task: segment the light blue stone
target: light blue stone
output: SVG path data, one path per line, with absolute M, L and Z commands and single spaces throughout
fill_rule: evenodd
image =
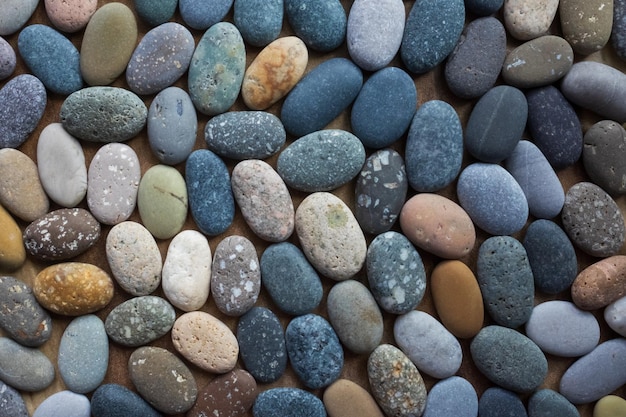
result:
M 57 417 L 61 416 L 66 417 L 91 417 L 91 412 L 90 401 L 86 396 L 67 390 L 63 390 L 55 393 L 45 399 L 36 409 L 32 417 Z
M 266 45 L 279 37 L 282 28 L 284 11 L 284 0 L 235 0 L 233 18 L 235 24 L 238 28 L 244 40 L 251 45 L 261 47 Z
M 466 417 L 476 417 L 478 413 L 478 398 L 474 387 L 464 378 L 457 376 L 452 376 L 438 382 L 433 386 L 428 394 L 426 405 L 422 417 L 439 417 L 443 416 Z
M 39 0 L 3 0 L 0 4 L 0 36 L 11 35 L 23 27 L 33 14 L 39 4 Z
M 526 411 L 525 407 L 518 395 L 510 391 L 497 387 L 491 387 L 485 390 L 479 400 L 478 407 L 478 415 L 481 417 L 528 417 Z
M 197 30 L 205 30 L 221 21 L 228 13 L 233 3 L 233 0 L 179 0 L 179 11 L 184 22 L 190 27 Z
M 285 0 L 285 9 L 288 21 L 297 36 L 310 48 L 320 52 L 328 52 L 337 48 L 344 41 L 347 27 L 347 19 L 345 11 L 339 0 Z
M 326 411 L 322 402 L 317 396 L 307 391 L 297 388 L 292 388 L 283 387 L 279 388 L 271 388 L 260 393 L 256 399 L 252 410 L 254 417 L 304 417 L 327 417 Z

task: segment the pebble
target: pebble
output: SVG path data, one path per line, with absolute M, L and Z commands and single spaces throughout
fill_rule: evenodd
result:
M 502 68 L 506 54 L 506 34 L 504 26 L 497 18 L 490 16 L 476 19 L 467 24 L 453 51 L 449 55 L 446 63 L 444 75 L 448 88 L 458 97 L 468 99 L 477 98 L 481 96 L 494 86 Z M 470 9 L 470 1 L 465 1 L 466 8 Z
M 52 24 L 61 31 L 68 33 L 74 33 L 84 28 L 88 23 L 92 16 L 97 11 L 97 0 L 45 0 L 44 3 L 47 16 Z
M 145 172 L 138 187 L 137 202 L 139 212 L 143 225 L 158 239 L 168 239 L 176 235 L 182 228 L 187 217 L 188 199 L 186 181 L 177 169 L 164 165 L 154 165 Z
M 584 167 L 591 180 L 611 195 L 621 195 L 626 193 L 626 185 L 621 181 L 626 175 L 626 168 L 620 163 L 626 151 L 623 146 L 626 141 L 626 132 L 620 124 L 610 120 L 603 120 L 596 123 L 587 130 L 584 135 L 583 160 Z
M 418 369 L 400 349 L 390 344 L 381 344 L 370 354 L 367 364 L 367 374 L 373 396 L 385 415 L 392 416 L 421 416 L 426 405 L 427 393 L 425 384 Z
M 130 146 L 120 143 L 108 143 L 99 148 L 91 161 L 87 175 L 87 202 L 89 209 L 97 220 L 107 225 L 116 225 L 130 218 L 136 206 L 138 189 L 141 178 L 141 167 L 138 155 Z
M 178 0 L 133 0 L 134 9 L 140 19 L 151 27 L 155 27 L 161 24 L 165 23 L 171 19 L 176 11 L 178 4 Z
M 95 390 L 103 381 L 107 372 L 109 360 L 109 343 L 104 324 L 98 316 L 90 314 L 74 318 L 66 328 L 60 340 L 58 356 L 58 365 L 59 373 L 66 387 L 75 393 L 84 394 Z
M 80 61 L 79 52 L 69 39 L 51 27 L 40 24 L 32 24 L 21 30 L 18 39 L 18 51 L 25 64 L 32 72 L 46 87 L 50 92 L 62 95 L 68 95 L 82 88 L 83 84 L 80 69 Z
M 207 238 L 200 232 L 193 230 L 184 230 L 174 236 L 170 242 L 167 251 L 161 274 L 161 282 L 164 295 L 172 305 L 186 312 L 200 309 L 207 301 L 210 290 L 212 274 L 212 262 L 211 250 Z
M 582 270 L 576 277 L 571 287 L 571 291 L 572 301 L 580 308 L 586 310 L 594 310 L 603 308 L 626 295 L 626 287 L 624 283 L 626 280 L 626 256 L 622 255 L 617 255 L 599 260 Z
M 1 381 L 0 382 L 0 417 L 29 417 L 29 414 L 23 399 L 19 391 Z
M 20 74 L 10 79 L 0 90 L 0 148 L 17 148 L 25 142 L 37 126 L 42 118 L 47 102 L 47 95 L 45 87 L 39 79 L 29 74 Z
M 98 221 L 87 210 L 80 208 L 66 208 L 54 210 L 30 223 L 23 232 L 23 240 L 27 254 L 44 261 L 58 261 L 71 259 L 87 251 L 98 242 L 101 232 L 101 227 Z
M 188 90 L 191 98 L 198 111 L 207 115 L 212 116 L 226 112 L 235 103 L 240 91 L 245 71 L 246 53 L 243 39 L 237 28 L 229 22 L 219 22 L 210 27 L 204 34 L 196 46 L 188 71 Z M 203 0 L 191 0 L 187 2 L 201 3 Z M 212 1 L 204 0 L 206 4 Z M 182 1 L 180 5 L 182 11 Z
M 351 278 L 361 269 L 365 262 L 367 247 L 364 235 L 349 207 L 340 199 L 332 194 L 323 192 L 309 194 L 301 203 L 296 211 L 296 232 L 303 251 L 310 263 L 323 275 L 335 281 L 340 281 Z
M 323 402 L 329 417 L 385 417 L 374 399 L 368 391 L 359 385 L 347 379 L 339 379 L 325 389 L 323 396 Z
M 427 282 L 425 268 L 419 253 L 403 234 L 393 231 L 388 231 L 377 236 L 372 240 L 367 250 L 366 259 L 366 270 L 369 286 L 373 296 L 383 310 L 393 314 L 403 314 L 415 309 L 424 296 Z
M 329 52 L 337 48 L 344 42 L 347 28 L 347 19 L 345 10 L 339 0 L 285 0 L 285 11 L 288 21 L 296 36 L 303 40 L 308 47 L 316 51 L 324 53 Z
M 0 37 L 0 80 L 3 80 L 11 76 L 14 71 L 16 66 L 17 60 L 15 52 L 12 47 L 4 38 Z
M 216 307 L 223 313 L 229 316 L 241 316 L 255 306 L 261 287 L 261 273 L 259 261 L 254 244 L 247 237 L 236 235 L 231 235 L 220 241 L 216 247 L 212 267 L 211 290 Z
M 3 232 L 0 236 L 0 270 L 14 271 L 20 268 L 24 263 L 26 259 L 26 252 L 23 244 L 22 233 L 21 229 L 11 215 L 0 204 L 0 228 Z
M 255 401 L 252 411 L 255 417 L 271 417 L 279 415 L 283 417 L 299 417 L 304 415 L 308 417 L 326 417 L 326 411 L 322 402 L 316 395 L 302 389 L 286 387 L 279 387 L 269 389 L 260 393 Z
M 147 131 L 149 144 L 153 153 L 162 164 L 175 165 L 185 161 L 194 148 L 198 127 L 198 123 L 196 111 L 191 99 L 185 90 L 175 86 L 165 88 L 154 97 L 148 110 L 147 123 Z
M 536 289 L 547 294 L 556 294 L 569 289 L 578 272 L 577 255 L 571 242 L 561 227 L 549 220 L 540 219 L 529 224 L 523 242 L 533 274 Z
M 307 388 L 314 389 L 326 387 L 339 378 L 344 364 L 344 353 L 340 342 L 333 328 L 323 317 L 313 314 L 307 314 L 290 320 L 285 332 L 285 341 L 290 363 L 296 375 Z
M 583 136 L 581 124 L 577 114 L 571 105 L 563 95 L 559 89 L 554 86 L 551 85 L 525 91 L 528 107 L 528 129 L 535 144 L 542 152 L 546 158 L 555 169 L 559 170 L 574 164 L 579 160 L 583 147 Z
M 395 223 L 405 201 L 408 189 L 404 161 L 401 155 L 393 149 L 387 148 L 373 152 L 366 160 L 356 181 L 355 190 L 355 207 L 354 214 L 360 226 L 364 232 L 375 235 L 388 231 Z
M 359 173 L 365 161 L 366 155 L 363 145 L 359 139 L 348 131 L 337 129 L 329 129 L 310 133 L 298 139 L 283 149 L 278 158 L 276 165 L 277 172 L 288 186 L 297 190 L 309 192 L 331 191 L 353 180 Z
M 0 149 L 0 204 L 10 213 L 24 221 L 31 222 L 45 215 L 49 209 L 49 202 L 39 178 L 37 167 L 32 159 L 24 153 L 16 149 L 8 148 Z
M 203 390 L 198 393 L 198 398 L 196 402 L 186 415 L 188 417 L 204 417 L 212 414 L 216 416 L 229 416 L 233 417 L 244 416 L 249 409 L 251 409 L 257 396 L 257 385 L 255 380 L 249 373 L 244 370 L 235 370 L 215 378 L 205 386 Z
M 294 87 L 286 97 L 281 108 L 280 117 L 287 132 L 292 135 L 301 137 L 324 128 L 350 106 L 357 97 L 363 85 L 363 74 L 359 67 L 346 58 L 332 58 L 323 62 L 308 72 Z M 295 0 L 288 0 L 287 5 L 297 2 Z M 325 1 L 318 0 L 314 3 L 325 3 Z
M 260 270 L 263 286 L 276 306 L 285 313 L 297 316 L 311 312 L 318 307 L 323 295 L 323 288 L 318 274 L 298 247 L 289 242 L 283 242 L 269 245 L 262 254 L 260 264 Z
M 490 387 L 485 390 L 481 396 L 478 403 L 478 414 L 482 417 L 498 417 L 502 416 L 513 417 L 528 417 L 525 407 L 518 395 L 510 391 L 497 387 Z
M 478 16 L 488 16 L 493 14 L 499 11 L 499 9 L 503 6 L 504 0 L 467 0 L 465 5 L 467 10 L 472 13 Z
M 466 379 L 458 376 L 452 376 L 436 383 L 431 389 L 428 395 L 423 417 L 435 417 L 443 415 L 452 415 L 460 417 L 476 417 L 478 412 L 478 397 L 474 388 Z
M 124 386 L 112 383 L 102 385 L 96 389 L 91 398 L 91 412 L 94 417 L 121 417 L 128 416 L 161 417 L 161 415 L 147 402 L 137 394 Z
M 442 261 L 434 267 L 431 276 L 431 292 L 435 308 L 442 323 L 448 331 L 458 338 L 468 339 L 474 337 L 482 328 L 484 317 L 484 306 L 480 288 L 472 270 L 462 262 L 457 260 Z
M 626 382 L 626 340 L 621 338 L 607 340 L 600 344 L 592 351 L 569 366 L 560 380 L 559 392 L 573 404 L 585 404 L 598 400 L 614 391 Z
M 503 15 L 506 28 L 510 35 L 519 40 L 523 41 L 533 39 L 545 34 L 549 29 L 555 17 L 559 4 L 558 0 L 509 0 L 504 2 Z
M 595 405 L 593 409 L 593 417 L 607 417 L 624 415 L 626 412 L 626 400 L 616 395 L 607 395 L 598 400 Z
M 278 38 L 282 29 L 284 10 L 284 0 L 239 0 L 234 2 L 233 19 L 243 38 L 248 44 L 258 47 L 262 47 L 267 45 Z
M 165 414 L 172 414 L 183 413 L 193 406 L 197 398 L 198 391 L 195 379 L 192 373 L 182 360 L 172 353 L 165 349 L 157 347 L 141 347 L 132 352 L 128 361 L 128 368 L 130 379 L 137 391 L 152 407 Z
M 505 82 L 510 85 L 519 88 L 533 88 L 551 84 L 562 78 L 572 67 L 574 59 L 574 53 L 569 43 L 561 37 L 552 35 L 546 35 L 523 43 L 508 54 L 503 64 L 502 75 Z
M 163 298 L 156 296 L 141 296 L 128 299 L 112 309 L 106 318 L 105 324 L 106 334 L 115 342 L 123 346 L 135 347 L 145 345 L 167 334 L 172 327 L 176 318 L 176 313 L 173 307 Z
M 63 390 L 53 394 L 40 403 L 40 404 L 33 413 L 33 417 L 55 417 L 61 415 L 68 417 L 91 417 L 91 408 L 89 399 L 85 396 L 68 390 Z
M 55 370 L 53 365 L 43 352 L 35 348 L 27 347 L 23 346 L 11 339 L 4 337 L 0 337 L 0 380 L 13 388 L 21 391 L 34 392 L 40 391 L 50 386 L 55 377 Z
M 21 29 L 31 17 L 38 6 L 39 0 L 5 0 L 0 7 L 0 36 L 11 35 Z
M 305 43 L 296 36 L 288 36 L 277 39 L 262 49 L 250 64 L 246 70 L 241 88 L 241 96 L 247 107 L 253 110 L 265 110 L 289 93 L 303 76 L 308 63 L 308 53 Z
M 376 71 L 386 67 L 399 51 L 403 36 L 405 20 L 405 8 L 402 0 L 387 0 L 376 2 L 372 2 L 365 0 L 356 0 L 352 5 L 349 12 L 346 31 L 346 37 L 348 52 L 352 60 L 363 69 L 367 71 Z
M 415 310 L 397 317 L 394 323 L 393 331 L 394 339 L 398 346 L 415 365 L 420 371 L 439 379 L 447 378 L 453 375 L 459 370 L 462 360 L 462 352 L 460 343 L 439 321 L 429 314 L 422 311 Z
M 613 0 L 613 18 L 611 35 L 610 39 L 612 48 L 620 59 L 624 60 L 626 57 L 626 6 L 626 2 L 619 0 Z
M 200 311 L 186 312 L 177 318 L 171 332 L 172 341 L 175 348 L 184 358 L 201 369 L 213 373 L 224 373 L 232 370 L 235 366 L 238 358 L 239 348 L 237 339 L 229 327 L 217 318 L 205 312 Z
M 40 304 L 50 312 L 67 316 L 80 316 L 97 311 L 105 307 L 113 299 L 114 289 L 113 282 L 106 272 L 94 265 L 80 262 L 59 263 L 46 267 L 37 274 L 34 281 L 33 292 Z
M 113 226 L 108 233 L 105 246 L 107 260 L 113 276 L 122 289 L 133 296 L 147 295 L 155 291 L 161 282 L 162 260 L 159 248 L 155 240 L 148 230 L 138 222 L 126 221 Z
M 191 153 L 186 162 L 185 173 L 187 184 L 187 192 L 189 196 L 189 206 L 193 218 L 200 231 L 210 236 L 216 236 L 226 231 L 233 222 L 235 213 L 235 203 L 231 185 L 231 177 L 227 166 L 219 156 L 209 150 L 200 149 Z
M 295 211 L 288 188 L 280 176 L 271 165 L 261 160 L 253 159 L 239 162 L 233 169 L 231 180 L 232 191 L 236 202 L 247 224 L 258 237 L 271 242 L 279 242 L 288 239 L 293 232 Z
M 467 151 L 481 162 L 498 163 L 510 156 L 522 136 L 527 121 L 528 107 L 524 94 L 513 86 L 501 85 L 492 88 L 480 98 L 471 111 L 465 130 L 465 146 Z
M 31 288 L 25 283 L 11 276 L 0 276 L 0 303 L 3 307 L 2 315 L 0 313 L 0 327 L 6 334 L 22 345 L 30 347 L 36 347 L 41 345 L 50 339 L 52 331 L 52 320 L 48 312 L 42 308 L 36 299 Z
M 516 328 L 526 323 L 529 319 L 533 310 L 534 294 L 534 284 L 532 270 L 525 250 L 522 244 L 514 238 L 509 236 L 493 236 L 484 241 L 479 248 L 476 274 L 486 308 L 490 315 L 497 324 L 511 328 Z
M 507 235 L 516 233 L 524 227 L 528 217 L 528 204 L 522 189 L 514 178 L 503 168 L 498 164 L 472 163 L 462 171 L 457 184 L 457 196 L 461 206 L 468 214 L 476 226 L 493 235 Z
M 236 160 L 253 159 L 265 159 L 279 152 L 286 140 L 286 132 L 279 118 L 271 113 L 260 111 L 234 111 L 221 114 L 212 118 L 207 122 L 204 132 L 204 136 L 208 149 L 222 157 Z
M 613 17 L 613 0 L 599 0 L 590 1 L 570 0 L 562 0 L 559 9 L 561 28 L 564 38 L 569 42 L 576 53 L 583 55 L 588 55 L 601 49 L 608 43 L 612 31 Z
M 253 307 L 240 318 L 237 326 L 236 335 L 240 348 L 241 359 L 245 367 L 258 382 L 265 384 L 274 382 L 280 378 L 286 370 L 288 358 L 285 343 L 283 328 L 278 318 L 270 309 L 263 307 Z
M 519 393 L 527 393 L 533 391 L 542 384 L 547 374 L 548 367 L 546 358 L 538 346 L 530 339 L 513 329 L 494 325 L 490 325 L 483 328 L 472 341 L 470 348 L 472 358 L 479 371 L 492 382 L 505 389 Z
M 535 392 L 530 396 L 528 404 L 528 413 L 529 417 L 548 417 L 556 415 L 564 417 L 580 417 L 579 412 L 575 406 L 559 393 L 550 389 L 542 389 Z
M 179 12 L 184 22 L 193 29 L 200 30 L 206 30 L 221 22 L 224 17 L 228 14 L 233 4 L 233 0 L 179 0 Z
M 622 336 L 626 336 L 626 297 L 621 297 L 610 304 L 606 307 L 603 314 L 605 321 L 611 329 L 617 333 Z
M 387 67 L 372 74 L 364 84 L 354 102 L 351 110 L 350 121 L 352 132 L 360 139 L 364 146 L 374 149 L 380 149 L 391 145 L 402 137 L 408 129 L 417 107 L 417 92 L 413 79 L 402 69 L 395 67 Z
M 561 216 L 563 227 L 574 245 L 589 255 L 601 257 L 607 257 L 617 254 L 623 245 L 625 238 L 625 225 L 618 205 L 606 192 L 596 185 L 590 182 L 579 182 L 570 187 L 565 196 L 565 200 Z

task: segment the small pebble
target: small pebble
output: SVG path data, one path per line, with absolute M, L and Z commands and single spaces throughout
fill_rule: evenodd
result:
M 586 310 L 594 310 L 606 307 L 606 306 L 626 295 L 626 287 L 624 283 L 626 280 L 626 256 L 622 255 L 617 255 L 599 260 L 582 270 L 576 277 L 571 287 L 571 291 L 572 301 L 580 308 Z
M 21 229 L 11 215 L 0 204 L 0 228 L 3 232 L 0 236 L 0 270 L 14 271 L 20 268 L 24 263 L 26 259 L 26 252 L 23 244 L 22 233 Z
M 503 6 L 504 0 L 466 0 L 465 5 L 468 11 L 479 16 L 488 16 L 493 14 L 499 11 L 499 9 Z
M 233 4 L 233 0 L 179 0 L 179 12 L 184 22 L 193 29 L 200 30 L 205 30 L 217 24 L 228 14 Z
M 509 33 L 515 38 L 522 41 L 533 39 L 545 34 L 549 29 L 555 17 L 559 4 L 558 0 L 508 0 L 504 2 L 503 14 L 505 25 Z
M 198 393 L 198 399 L 192 408 L 186 414 L 187 417 L 204 417 L 212 414 L 216 416 L 222 416 L 220 415 L 235 417 L 244 416 L 248 410 L 252 407 L 257 396 L 257 385 L 254 377 L 244 370 L 239 369 L 217 377 L 212 380 Z
M 286 387 L 280 387 L 278 388 L 271 388 L 260 393 L 255 401 L 252 409 L 254 417 L 272 417 L 276 416 L 287 417 L 299 417 L 303 416 L 310 417 L 326 417 L 326 411 L 322 402 L 318 397 L 311 393 L 302 389 Z
M 626 337 L 626 296 L 618 299 L 613 302 L 606 307 L 603 314 L 605 321 L 611 329 L 620 335 Z
M 434 417 L 446 415 L 461 417 L 476 417 L 478 412 L 478 397 L 474 388 L 466 379 L 458 376 L 452 376 L 438 382 L 433 386 L 428 394 L 426 406 L 422 417 Z
M 34 412 L 32 417 L 55 417 L 59 416 L 72 417 L 91 417 L 91 408 L 89 399 L 85 396 L 81 394 L 66 390 L 65 390 L 54 393 L 41 402 Z
M 610 39 L 612 48 L 620 59 L 626 59 L 626 3 L 622 0 L 613 0 L 613 18 L 611 35 Z
M 5 0 L 0 7 L 0 36 L 11 35 L 22 28 L 34 13 L 39 3 L 39 0 Z
M 258 47 L 266 46 L 271 42 L 277 39 L 280 34 L 283 24 L 284 4 L 284 0 L 238 0 L 234 2 L 233 19 L 243 38 L 248 44 Z
M 621 195 L 626 194 L 626 184 L 621 181 L 626 175 L 626 168 L 620 162 L 626 154 L 626 150 L 623 145 L 626 141 L 626 132 L 620 124 L 610 120 L 603 120 L 596 123 L 586 131 L 583 139 L 584 143 L 582 156 L 585 170 L 593 182 L 612 195 Z
M 4 38 L 0 37 L 0 80 L 3 80 L 9 77 L 14 71 L 16 66 L 17 60 L 15 52 L 12 47 Z
M 285 11 L 288 22 L 297 37 L 303 40 L 308 47 L 322 53 L 332 51 L 341 45 L 345 39 L 347 27 L 347 18 L 345 10 L 339 0 L 285 0 Z
M 45 86 L 38 78 L 29 74 L 20 74 L 10 79 L 0 90 L 0 148 L 17 148 L 24 143 L 36 128 L 43 116 L 47 101 L 47 95 Z
M 74 33 L 84 28 L 88 23 L 92 16 L 97 11 L 97 0 L 44 0 L 46 13 L 52 24 L 61 31 L 68 33 Z
M 564 38 L 569 42 L 576 53 L 583 55 L 588 55 L 601 49 L 608 43 L 612 31 L 613 17 L 613 0 L 605 0 L 561 0 L 559 7 L 560 23 Z
M 129 299 L 119 304 L 108 313 L 104 326 L 107 335 L 115 342 L 123 346 L 135 347 L 145 345 L 167 334 L 172 327 L 176 318 L 176 313 L 173 307 L 163 298 L 156 296 L 142 296 Z
M 595 405 L 593 409 L 593 417 L 617 417 L 622 415 L 626 415 L 626 400 L 616 395 L 607 395 L 598 400 Z
M 528 404 L 528 413 L 529 417 L 548 417 L 552 416 L 571 417 L 580 417 L 579 410 L 563 396 L 557 392 L 550 389 L 542 389 L 535 392 L 530 396 Z
M 0 382 L 0 417 L 30 417 L 25 403 L 19 391 L 1 381 Z
M 518 395 L 510 391 L 497 387 L 491 387 L 486 389 L 479 399 L 478 408 L 478 414 L 482 417 L 499 417 L 503 416 L 512 417 L 528 417 L 525 407 Z
M 323 402 L 329 417 L 385 417 L 374 399 L 368 391 L 359 385 L 347 379 L 339 379 L 325 389 L 323 396 Z
M 176 11 L 178 4 L 178 0 L 133 0 L 134 9 L 141 20 L 146 23 L 151 27 L 155 27 L 168 21 L 171 19 Z
M 91 412 L 94 417 L 121 417 L 132 416 L 155 417 L 161 417 L 161 415 L 147 402 L 136 393 L 125 387 L 114 383 L 102 384 L 91 396 Z
M 13 388 L 21 391 L 34 392 L 40 391 L 51 385 L 55 377 L 55 370 L 53 365 L 44 353 L 38 349 L 23 346 L 11 339 L 4 337 L 0 337 L 0 380 Z

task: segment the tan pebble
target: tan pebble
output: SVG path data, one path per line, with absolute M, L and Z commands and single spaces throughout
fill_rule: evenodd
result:
M 546 34 L 549 29 L 556 14 L 559 4 L 559 0 L 505 0 L 503 7 L 503 11 L 505 26 L 508 32 L 515 38 L 521 40 L 529 40 L 540 36 Z
M 613 22 L 613 0 L 561 0 L 559 8 L 561 25 L 561 29 L 564 37 L 571 45 L 575 52 L 582 55 L 587 55 L 600 50 L 605 46 L 609 39 L 611 34 Z
M 0 232 L 0 259 L 0 270 L 5 270 L 12 271 L 18 269 L 24 263 L 26 256 L 22 238 L 22 233 L 18 225 L 9 213 L 0 205 Z
M 626 400 L 616 395 L 608 395 L 598 400 L 593 410 L 593 417 L 622 417 L 626 416 Z
M 589 266 L 579 273 L 575 279 L 571 287 L 571 293 L 573 302 L 580 308 L 584 310 L 593 310 L 605 307 L 620 298 L 626 295 L 626 255 L 616 255 L 601 260 Z
M 97 9 L 98 0 L 45 0 L 45 7 L 47 15 L 53 25 L 62 31 L 72 33 L 77 31 L 85 27 Z
M 347 379 L 339 379 L 327 388 L 323 395 L 323 402 L 329 417 L 384 417 L 384 415 L 373 398 L 370 393 L 359 385 Z

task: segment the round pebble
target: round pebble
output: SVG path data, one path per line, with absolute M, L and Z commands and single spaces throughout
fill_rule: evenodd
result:
M 44 0 L 46 13 L 51 22 L 55 27 L 64 32 L 71 33 L 77 32 L 85 27 L 97 9 L 97 0 Z
M 510 391 L 497 387 L 490 387 L 485 390 L 479 399 L 478 408 L 478 412 L 481 417 L 498 417 L 506 415 L 508 417 L 528 417 L 525 407 L 518 395 Z
M 30 417 L 25 403 L 19 391 L 1 381 L 0 382 L 0 416 L 5 417 Z
M 328 52 L 337 48 L 345 39 L 347 27 L 347 19 L 345 10 L 339 0 L 285 0 L 285 12 L 288 22 L 298 38 L 303 40 L 308 47 L 319 52 Z
M 11 215 L 0 205 L 0 230 L 4 230 L 0 237 L 0 269 L 8 271 L 14 271 L 20 268 L 24 263 L 26 259 L 26 252 L 23 244 L 22 233 L 21 229 Z
M 276 39 L 280 34 L 283 22 L 284 6 L 284 0 L 240 0 L 234 2 L 233 19 L 243 38 L 250 45 L 259 47 L 265 46 Z
M 4 337 L 0 337 L 0 380 L 10 386 L 20 391 L 35 392 L 40 391 L 51 385 L 55 377 L 55 370 L 53 365 L 44 353 L 39 349 L 23 346 L 11 339 Z
M 63 390 L 53 394 L 44 400 L 33 413 L 33 417 L 55 417 L 61 415 L 68 417 L 91 417 L 91 408 L 89 399 L 85 396 L 81 394 L 66 390 Z
M 619 162 L 624 152 L 621 146 L 625 142 L 626 136 L 626 132 L 620 124 L 610 120 L 603 120 L 596 123 L 586 131 L 583 139 L 584 143 L 582 158 L 585 170 L 593 182 L 612 195 L 621 195 L 626 193 L 626 184 L 622 183 L 622 178 L 626 177 L 626 169 Z
M 547 417 L 555 415 L 566 417 L 581 417 L 576 407 L 563 396 L 557 392 L 550 389 L 541 389 L 532 394 L 528 403 L 528 413 L 529 417 Z
M 14 71 L 16 66 L 17 60 L 15 52 L 12 47 L 4 38 L 0 37 L 0 80 L 3 80 L 9 77 Z
M 607 395 L 598 400 L 595 405 L 593 409 L 593 417 L 607 417 L 624 415 L 626 412 L 626 400 L 616 395 Z
M 254 377 L 244 370 L 235 370 L 217 377 L 212 380 L 199 392 L 197 400 L 193 407 L 186 414 L 187 417 L 204 417 L 211 414 L 235 417 L 244 416 L 248 410 L 252 407 L 257 396 L 257 385 Z
M 445 415 L 452 415 L 460 417 L 473 417 L 477 416 L 478 410 L 478 398 L 474 387 L 465 379 L 458 376 L 452 376 L 438 382 L 433 386 L 428 394 L 426 406 L 422 417 L 435 417 Z
M 47 101 L 47 94 L 44 84 L 35 76 L 28 74 L 20 74 L 9 80 L 0 90 L 0 148 L 17 148 L 24 143 L 37 126 L 43 116 Z
M 565 39 L 569 42 L 576 53 L 583 55 L 588 55 L 601 49 L 608 43 L 612 31 L 613 17 L 613 1 L 599 0 L 588 1 L 572 0 L 562 0 L 559 5 L 561 29 Z
M 137 394 L 124 386 L 112 383 L 102 385 L 96 389 L 91 398 L 91 412 L 94 417 L 122 417 L 131 415 L 149 417 L 161 417 L 161 414 L 156 411 L 152 406 Z
M 255 402 L 252 409 L 254 417 L 272 417 L 278 415 L 285 417 L 300 417 L 304 415 L 308 417 L 326 417 L 326 411 L 322 402 L 318 397 L 311 393 L 302 389 L 286 387 L 280 387 L 278 388 L 271 388 L 260 393 Z
M 163 298 L 156 296 L 140 296 L 125 301 L 113 308 L 107 316 L 105 323 L 106 334 L 115 342 L 123 346 L 135 347 L 145 345 L 167 334 L 172 327 L 176 318 L 176 313 L 173 307 Z
M 610 304 L 606 307 L 603 314 L 605 321 L 611 329 L 622 336 L 626 336 L 626 297 L 621 297 Z
M 217 24 L 228 14 L 233 4 L 233 0 L 179 0 L 179 11 L 182 18 L 187 25 L 192 28 L 198 30 L 205 30 Z
M 540 0 L 509 0 L 504 2 L 504 6 L 503 13 L 505 25 L 509 33 L 515 38 L 521 40 L 527 40 L 536 38 L 546 33 L 550 27 L 555 16 L 559 5 L 559 0 L 553 0 L 546 1 Z
M 576 277 L 571 287 L 571 291 L 572 301 L 580 308 L 586 310 L 594 310 L 605 307 L 613 302 L 626 295 L 626 288 L 623 283 L 626 279 L 626 256 L 622 255 L 617 255 L 602 259 L 590 265 L 581 271 Z
M 33 14 L 38 6 L 39 0 L 5 0 L 0 7 L 0 36 L 11 35 L 19 30 L 23 27 Z
M 339 379 L 325 389 L 323 396 L 323 402 L 327 412 L 330 417 L 383 417 L 383 413 L 370 393 L 359 385 L 347 379 Z

